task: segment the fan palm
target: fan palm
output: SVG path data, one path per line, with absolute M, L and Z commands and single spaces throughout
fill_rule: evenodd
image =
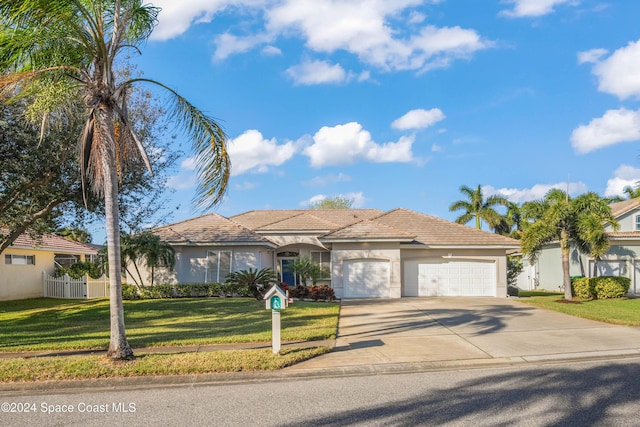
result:
M 485 221 L 492 230 L 500 223 L 501 217 L 499 213 L 493 208 L 496 206 L 508 206 L 509 202 L 506 198 L 496 195 L 491 196 L 485 199 L 480 185 L 474 190 L 467 186 L 463 186 L 459 189 L 462 194 L 466 196 L 466 200 L 460 200 L 453 203 L 449 208 L 451 212 L 462 210 L 465 212 L 454 221 L 460 224 L 465 224 L 474 219 L 476 228 L 481 230 L 482 221 Z
M 214 119 L 207 116 L 170 88 L 156 81 L 144 78 L 117 79 L 115 71 L 124 54 L 139 51 L 138 47 L 147 40 L 156 24 L 159 9 L 136 0 L 3 0 L 0 4 L 0 92 L 5 99 L 32 95 L 35 100 L 29 114 L 41 116 L 44 132 L 49 121 L 64 120 L 64 107 L 72 96 L 80 96 L 86 109 L 86 121 L 79 139 L 82 182 L 85 189 L 90 182 L 93 191 L 104 196 L 110 284 L 111 334 L 108 355 L 117 359 L 128 359 L 134 356 L 126 338 L 121 290 L 121 269 L 118 204 L 118 170 L 136 152 L 139 164 L 151 170 L 143 144 L 134 134 L 127 112 L 127 95 L 136 83 L 151 83 L 167 91 L 170 101 L 169 110 L 174 121 L 188 132 L 192 140 L 200 181 L 196 200 L 201 208 L 210 207 L 220 201 L 226 190 L 230 166 L 226 145 L 226 135 Z

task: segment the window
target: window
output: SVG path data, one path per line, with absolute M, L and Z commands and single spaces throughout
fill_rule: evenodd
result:
M 226 277 L 231 271 L 231 265 L 232 255 L 231 251 L 209 251 L 207 254 L 207 267 L 205 275 L 205 282 L 209 283 L 213 282 L 217 282 L 221 283 L 225 281 Z
M 35 265 L 35 255 L 23 255 L 5 254 L 5 264 L 20 265 Z
M 324 251 L 311 251 L 311 258 L 314 263 L 318 264 L 328 273 L 330 273 L 331 259 L 331 253 Z
M 640 231 L 640 215 L 637 215 L 635 218 L 635 229 L 636 231 Z
M 54 254 L 54 262 L 56 266 L 64 268 L 68 268 L 80 261 L 80 255 L 60 254 Z

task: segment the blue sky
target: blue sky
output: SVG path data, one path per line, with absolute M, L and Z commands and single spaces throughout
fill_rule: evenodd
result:
M 486 194 L 501 193 L 517 203 L 540 198 L 552 187 L 569 188 L 572 195 L 591 190 L 609 197 L 640 180 L 640 71 L 640 2 L 628 0 L 185 0 L 157 0 L 152 3 L 162 8 L 157 29 L 136 60 L 145 75 L 169 85 L 222 123 L 228 135 L 233 168 L 227 196 L 214 211 L 226 216 L 254 209 L 307 208 L 309 201 L 340 195 L 354 199 L 356 207 L 388 209 L 402 207 L 453 220 L 449 206 L 461 197 L 458 187 L 483 185 Z M 186 155 L 168 183 L 174 189 L 175 221 L 200 215 L 190 204 L 196 186 L 191 159 Z M 180 137 L 176 141 L 188 152 L 189 142 Z

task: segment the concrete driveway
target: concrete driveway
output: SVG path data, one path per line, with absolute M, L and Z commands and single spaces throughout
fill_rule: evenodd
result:
M 290 370 L 345 369 L 358 367 L 363 370 L 388 369 L 400 369 L 399 365 L 420 364 L 425 367 L 456 366 L 504 363 L 532 362 L 550 360 L 640 355 L 640 328 L 611 325 L 579 318 L 527 305 L 512 299 L 494 298 L 441 297 L 437 298 L 418 298 L 342 300 L 338 336 L 333 352 L 294 366 Z

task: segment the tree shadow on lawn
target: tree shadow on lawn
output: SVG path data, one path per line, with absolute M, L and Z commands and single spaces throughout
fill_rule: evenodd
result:
M 369 425 L 527 425 L 554 426 L 621 425 L 632 425 L 616 422 L 616 412 L 620 409 L 638 408 L 640 404 L 640 365 L 636 360 L 579 370 L 568 365 L 561 367 L 540 367 L 489 376 L 479 379 L 457 381 L 453 379 L 448 387 L 436 389 L 425 383 L 415 383 L 415 396 L 408 400 L 390 400 L 380 405 L 375 404 L 357 409 L 344 410 L 339 412 L 290 423 L 282 426 L 324 426 Z M 288 410 L 296 413 L 295 405 Z M 418 374 L 410 374 L 417 379 Z

